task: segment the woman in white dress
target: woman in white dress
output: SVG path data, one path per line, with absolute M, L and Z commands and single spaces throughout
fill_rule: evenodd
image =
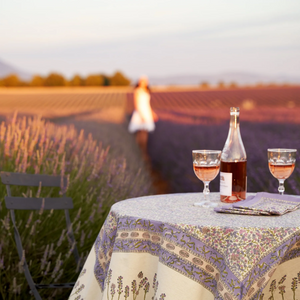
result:
M 144 156 L 144 158 L 148 160 L 147 148 L 148 138 L 148 132 L 154 131 L 155 127 L 155 123 L 158 119 L 157 115 L 152 109 L 150 103 L 150 92 L 148 84 L 148 79 L 145 77 L 141 77 L 137 85 L 134 90 L 134 111 L 131 118 L 128 129 L 130 133 L 135 133 L 136 140 L 142 151 Z

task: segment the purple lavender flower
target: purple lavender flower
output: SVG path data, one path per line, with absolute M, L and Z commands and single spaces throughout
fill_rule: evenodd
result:
M 48 254 L 49 248 L 49 243 L 46 247 L 46 248 L 44 252 L 43 258 L 41 262 L 41 270 L 43 270 L 47 261 Z
M 136 280 L 133 280 L 131 286 L 132 287 L 131 290 L 133 293 L 134 295 L 136 292 L 137 288 L 137 284 Z
M 125 296 L 124 294 L 125 300 L 129 297 L 129 291 L 130 289 L 128 285 L 126 285 L 125 290 Z
M 111 285 L 110 295 L 111 293 L 112 299 L 114 296 L 116 291 L 115 290 L 116 286 L 113 282 Z
M 79 288 L 74 292 L 77 294 L 78 294 L 84 289 L 85 285 L 83 284 L 81 284 Z
M 157 280 L 155 287 L 155 294 L 157 292 L 159 284 L 159 282 Z
M 141 281 L 139 285 L 139 288 L 142 288 L 144 286 L 146 286 L 144 285 L 148 282 L 148 278 L 146 277 L 144 277 Z
M 112 277 L 112 270 L 110 269 L 109 268 L 108 272 L 106 280 L 107 278 L 107 284 L 109 285 L 110 282 Z
M 144 287 L 145 294 L 149 292 L 150 284 L 151 283 L 147 282 Z
M 124 277 L 120 276 L 117 278 L 118 286 L 118 290 L 117 291 L 119 295 L 124 291 L 122 290 L 123 284 L 123 278 Z
M 164 300 L 164 299 L 166 296 L 165 292 L 164 294 L 163 292 L 160 296 L 159 300 Z
M 297 286 L 298 280 L 297 279 L 299 278 L 295 277 L 293 278 L 292 279 L 291 288 L 295 293 L 296 288 L 297 290 Z
M 113 270 L 109 269 L 106 277 L 107 291 L 107 299 L 109 299 L 109 286 L 112 276 L 112 271 Z
M 5 268 L 4 261 L 4 256 L 0 257 L 0 270 Z
M 281 294 L 283 298 L 283 296 L 284 292 L 285 294 L 285 288 L 287 287 L 283 286 L 278 286 L 279 292 L 279 294 Z
M 152 287 L 155 288 L 157 278 L 157 274 L 155 273 L 153 280 L 153 284 Z
M 286 279 L 287 275 L 284 275 L 280 280 L 278 283 L 278 284 L 282 284 Z M 300 271 L 298 274 L 298 280 L 299 278 Z
M 269 290 L 272 294 L 273 292 L 276 288 L 276 280 L 273 280 L 271 283 Z

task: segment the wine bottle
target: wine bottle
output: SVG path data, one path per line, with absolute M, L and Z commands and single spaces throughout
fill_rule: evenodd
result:
M 245 149 L 242 140 L 240 132 L 239 115 L 239 107 L 230 107 L 230 124 L 228 136 L 223 149 L 221 157 L 220 172 L 220 199 L 222 202 L 231 203 L 237 202 L 246 199 L 247 181 L 247 158 Z

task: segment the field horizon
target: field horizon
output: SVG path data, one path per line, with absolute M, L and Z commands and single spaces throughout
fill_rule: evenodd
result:
M 152 95 L 151 103 L 162 119 L 181 122 L 199 122 L 199 119 L 211 114 L 210 110 L 214 110 L 215 119 L 222 119 L 227 118 L 226 110 L 231 106 L 239 106 L 245 113 L 244 117 L 248 120 L 263 121 L 264 117 L 268 119 L 267 110 L 271 108 L 277 119 L 281 119 L 279 115 L 283 113 L 288 117 L 289 121 L 298 122 L 297 114 L 300 107 L 300 85 L 285 86 L 240 87 L 234 88 L 202 88 L 198 86 L 183 86 L 151 87 Z M 79 113 L 92 114 L 93 111 L 101 111 L 122 106 L 127 115 L 132 113 L 133 108 L 132 87 L 16 87 L 6 88 L 0 87 L 0 94 L 1 115 L 12 114 L 15 110 L 22 114 L 37 115 L 48 118 L 59 116 L 65 117 Z M 113 117 L 113 112 L 108 114 Z

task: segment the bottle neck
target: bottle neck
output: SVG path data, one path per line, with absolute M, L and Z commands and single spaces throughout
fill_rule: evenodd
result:
M 230 128 L 238 129 L 239 127 L 239 112 L 231 112 L 230 115 Z
M 223 161 L 231 162 L 246 161 L 247 159 L 246 153 L 242 140 L 240 132 L 239 113 L 239 111 L 231 111 L 230 114 L 230 125 L 228 135 L 222 152 L 221 159 Z

